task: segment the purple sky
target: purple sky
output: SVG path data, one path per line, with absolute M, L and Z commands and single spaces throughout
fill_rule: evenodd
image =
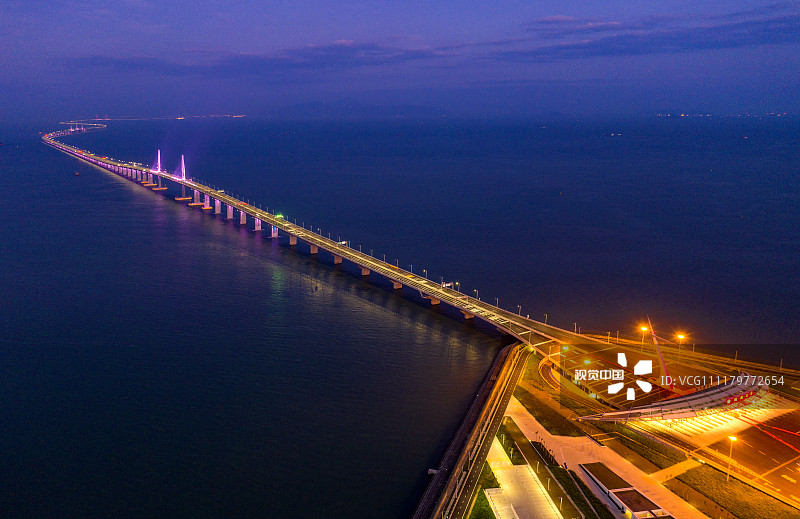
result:
M 800 79 L 800 4 L 729 0 L 713 3 L 678 0 L 660 2 L 623 0 L 541 2 L 501 0 L 491 2 L 349 1 L 327 2 L 313 0 L 224 2 L 209 0 L 182 2 L 171 0 L 76 1 L 3 0 L 0 11 L 0 118 L 83 117 L 99 114 L 148 116 L 213 113 L 304 115 L 308 104 L 346 109 L 406 105 L 454 115 L 479 116 L 550 114 L 651 114 L 663 109 L 714 113 L 796 111 Z

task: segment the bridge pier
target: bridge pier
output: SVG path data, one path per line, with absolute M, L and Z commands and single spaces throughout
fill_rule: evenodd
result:
M 194 190 L 193 201 L 188 204 L 190 206 L 200 206 L 204 204 L 200 200 L 200 193 L 198 190 Z
M 394 290 L 398 290 L 402 288 L 402 284 L 396 281 L 392 281 Z
M 240 225 L 246 225 L 246 213 L 242 210 L 241 209 L 239 210 L 240 214 Z
M 204 210 L 211 210 L 212 208 L 210 204 L 210 196 L 207 194 L 205 194 L 204 199 L 204 206 L 201 208 Z
M 294 235 L 289 234 L 289 242 L 290 246 L 298 244 L 297 243 L 297 237 Z
M 255 220 L 254 218 L 255 224 L 255 231 L 257 231 L 257 232 L 262 230 L 261 225 L 261 220 L 256 218 Z
M 271 238 L 273 238 L 277 239 L 278 237 L 278 228 L 275 226 L 271 226 Z
M 342 257 L 334 254 L 333 256 L 334 264 L 341 264 L 342 262 Z M 363 272 L 362 273 L 363 275 Z
M 182 192 L 180 197 L 176 197 L 175 200 L 180 201 L 192 200 L 191 199 L 190 197 L 186 197 L 186 187 L 185 185 L 181 185 Z
M 310 254 L 315 255 L 313 254 L 318 254 L 318 246 L 311 244 L 310 245 Z
M 434 297 L 428 295 L 424 295 L 423 298 L 430 300 L 432 306 L 434 305 L 438 305 L 442 302 L 440 300 Z
M 139 181 L 141 181 L 141 171 L 139 170 L 137 170 L 136 176 L 136 180 Z
M 365 276 L 369 276 L 370 274 L 370 270 L 366 268 L 362 267 L 361 268 L 361 273 L 362 277 Z
M 230 220 L 234 218 L 233 215 L 233 206 L 232 206 L 228 204 L 227 207 L 227 219 Z
M 220 201 L 215 199 L 214 202 L 214 214 L 220 214 L 221 212 L 221 203 Z
M 463 310 L 461 310 L 461 312 L 464 316 L 464 319 L 467 320 L 472 319 L 475 317 L 474 314 L 468 312 Z

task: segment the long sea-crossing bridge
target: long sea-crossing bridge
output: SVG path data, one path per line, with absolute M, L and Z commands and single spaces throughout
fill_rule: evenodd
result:
M 183 157 L 179 172 L 161 169 L 159 150 L 157 163 L 151 167 L 98 155 L 61 142 L 57 138 L 106 128 L 104 124 L 76 122 L 67 129 L 43 135 L 43 141 L 56 149 L 153 190 L 167 192 L 170 185 L 181 190 L 175 200 L 221 216 L 224 207 L 226 218 L 251 227 L 256 231 L 269 231 L 270 238 L 277 239 L 281 232 L 288 237 L 290 246 L 305 241 L 312 256 L 323 252 L 331 255 L 335 265 L 347 261 L 359 268 L 362 276 L 379 275 L 391 282 L 395 290 L 405 289 L 416 291 L 433 306 L 444 303 L 460 311 L 465 319 L 479 319 L 517 339 L 516 343 L 503 349 L 498 355 L 466 416 L 438 466 L 431 470 L 432 477 L 413 517 L 418 519 L 463 517 L 468 510 L 474 486 L 507 404 L 531 354 L 536 351 L 543 359 L 539 369 L 549 374 L 557 384 L 569 381 L 566 385 L 602 402 L 601 410 L 629 408 L 638 404 L 638 416 L 665 412 L 663 406 L 654 408 L 663 398 L 673 398 L 672 402 L 712 400 L 706 407 L 724 407 L 731 399 L 748 398 L 756 392 L 749 387 L 724 394 L 719 402 L 713 396 L 720 392 L 712 388 L 697 397 L 690 395 L 699 388 L 681 388 L 663 383 L 663 376 L 714 375 L 713 360 L 703 368 L 681 361 L 681 350 L 668 371 L 659 347 L 645 349 L 644 336 L 641 346 L 611 343 L 610 333 L 606 340 L 569 331 L 531 319 L 462 293 L 449 283 L 438 283 L 350 247 L 348 241 L 337 241 L 262 208 L 254 206 L 223 191 L 203 184 L 187 176 Z M 606 394 L 604 381 L 577 383 L 577 371 L 593 371 L 601 374 L 620 367 L 642 388 L 651 388 L 639 393 L 632 403 L 625 393 Z M 625 352 L 630 356 L 650 357 L 651 362 L 659 361 L 660 369 L 649 376 L 638 373 L 618 355 Z M 788 502 L 785 496 L 770 493 Z M 775 369 L 759 365 L 762 370 Z
M 221 214 L 224 208 L 227 219 L 237 219 L 242 226 L 252 224 L 256 231 L 269 231 L 270 237 L 277 238 L 280 231 L 289 237 L 290 245 L 296 245 L 299 239 L 308 245 L 313 256 L 321 251 L 331 254 L 336 265 L 346 260 L 359 267 L 363 276 L 379 275 L 391 281 L 395 289 L 406 287 L 417 291 L 434 306 L 444 302 L 461 311 L 466 319 L 479 318 L 496 327 L 499 331 L 513 336 L 533 350 L 545 355 L 549 354 L 547 345 L 552 343 L 603 342 L 527 318 L 462 293 L 447 284 L 438 283 L 350 247 L 348 242 L 337 241 L 289 221 L 282 216 L 252 205 L 229 194 L 203 184 L 187 176 L 183 159 L 180 171 L 170 172 L 161 168 L 160 162 L 151 167 L 97 155 L 55 140 L 59 137 L 105 128 L 103 124 L 72 124 L 71 129 L 43 135 L 44 142 L 66 153 L 132 180 L 156 191 L 166 190 L 169 182 L 180 185 L 184 194 L 175 199 L 214 214 Z

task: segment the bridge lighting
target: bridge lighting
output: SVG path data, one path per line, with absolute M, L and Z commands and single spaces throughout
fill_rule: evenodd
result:
M 564 346 L 563 345 L 562 350 L 567 351 L 568 351 L 569 347 L 568 346 Z
M 588 365 L 589 363 L 590 365 L 591 361 L 587 359 L 585 361 L 584 359 L 584 364 Z
M 283 219 L 284 217 L 283 215 L 279 213 L 279 214 L 276 215 L 276 218 Z
M 685 335 L 681 334 L 678 334 L 677 337 L 679 340 L 679 345 L 682 345 L 684 338 L 685 340 Z

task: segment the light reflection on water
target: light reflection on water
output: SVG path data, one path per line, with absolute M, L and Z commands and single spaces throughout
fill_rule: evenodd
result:
M 0 498 L 5 516 L 217 517 L 221 515 L 305 517 L 408 517 L 427 480 L 426 469 L 435 465 L 501 341 L 410 299 L 333 265 L 323 254 L 316 260 L 217 217 L 212 218 L 120 178 L 55 153 L 45 153 L 26 168 L 26 176 L 0 179 L 6 192 L 20 202 L 5 213 L 0 231 L 5 269 L 0 274 L 2 322 L 0 407 L 4 413 L 0 451 L 5 473 Z

